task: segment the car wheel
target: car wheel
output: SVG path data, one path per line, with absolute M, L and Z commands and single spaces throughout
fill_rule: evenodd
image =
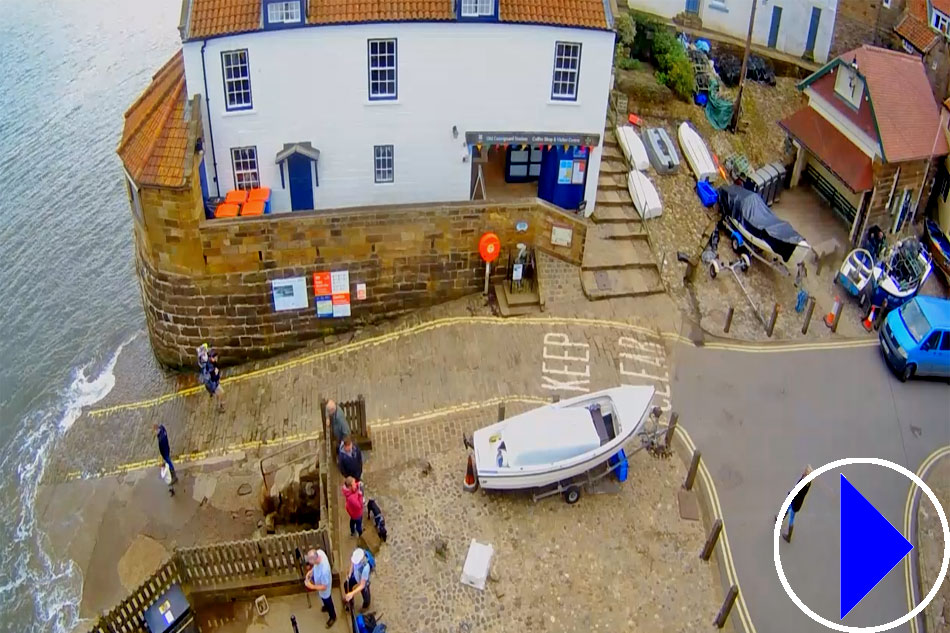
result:
M 576 504 L 579 500 L 581 496 L 581 491 L 579 486 L 573 485 L 567 488 L 563 493 L 566 503 L 570 505 Z
M 916 369 L 915 365 L 911 364 L 907 364 L 904 369 L 900 376 L 901 382 L 905 382 L 914 376 Z

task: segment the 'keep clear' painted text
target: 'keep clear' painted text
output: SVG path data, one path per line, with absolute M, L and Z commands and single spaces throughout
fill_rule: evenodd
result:
M 590 347 L 588 343 L 571 341 L 566 333 L 545 333 L 543 347 L 542 376 L 542 388 L 555 391 L 565 391 L 585 393 L 590 391 Z

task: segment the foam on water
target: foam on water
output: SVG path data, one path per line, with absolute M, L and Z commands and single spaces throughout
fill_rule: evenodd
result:
M 8 453 L 0 463 L 0 471 L 5 479 L 10 476 L 18 483 L 15 491 L 6 490 L 0 501 L 0 510 L 7 519 L 6 525 L 15 525 L 8 544 L 0 551 L 0 611 L 6 615 L 0 622 L 0 630 L 23 633 L 23 629 L 13 623 L 18 619 L 8 616 L 18 613 L 33 621 L 31 632 L 69 633 L 78 625 L 83 583 L 81 569 L 71 560 L 51 557 L 48 553 L 48 540 L 36 524 L 35 508 L 37 493 L 49 456 L 58 437 L 67 431 L 81 414 L 83 408 L 91 406 L 106 397 L 115 385 L 115 365 L 123 348 L 135 339 L 134 335 L 119 346 L 91 380 L 87 375 L 94 363 L 87 363 L 73 371 L 71 382 L 63 394 L 61 406 L 35 412 L 29 419 L 23 421 L 13 441 L 18 450 Z

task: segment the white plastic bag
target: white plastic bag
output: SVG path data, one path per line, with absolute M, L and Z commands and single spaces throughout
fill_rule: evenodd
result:
M 172 477 L 171 472 L 167 464 L 164 464 L 161 469 L 161 478 L 167 486 L 172 484 Z

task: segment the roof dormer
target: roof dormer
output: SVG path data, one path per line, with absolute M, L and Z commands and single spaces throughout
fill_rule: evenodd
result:
M 498 21 L 499 17 L 498 4 L 499 0 L 455 0 L 456 6 L 456 16 L 459 21 Z
M 305 0 L 263 0 L 262 4 L 263 14 L 263 24 L 265 30 L 285 28 L 297 26 L 305 24 L 306 20 L 306 11 Z

